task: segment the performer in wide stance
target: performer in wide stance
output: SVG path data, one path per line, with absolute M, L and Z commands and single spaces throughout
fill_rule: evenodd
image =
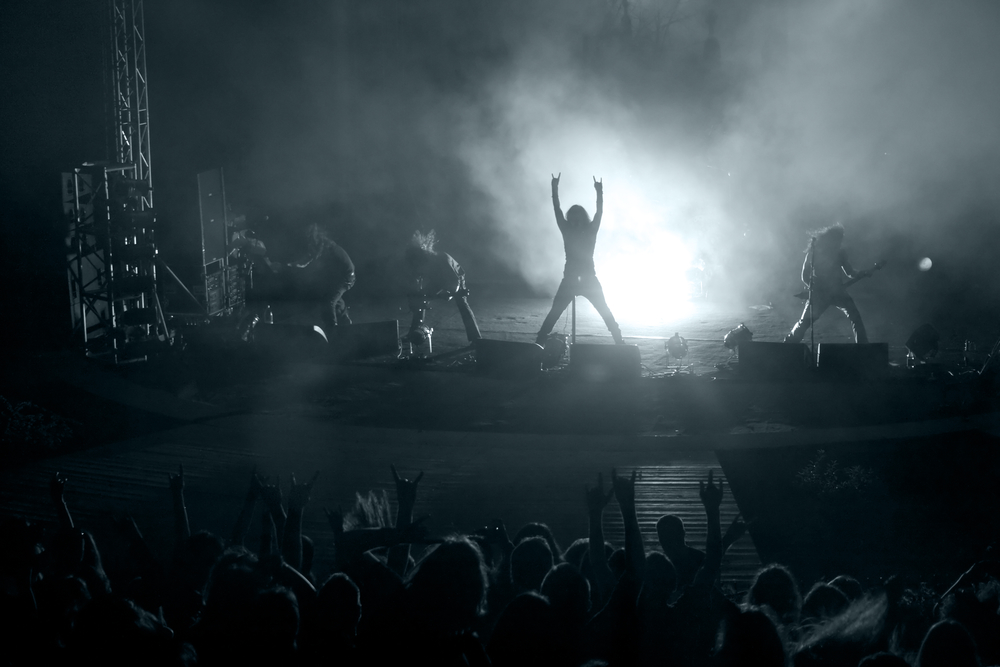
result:
M 408 296 L 412 319 L 410 328 L 403 340 L 415 344 L 423 342 L 425 336 L 422 332 L 424 316 L 429 301 L 454 299 L 463 322 L 468 340 L 471 344 L 483 337 L 467 299 L 468 292 L 464 270 L 452 256 L 435 249 L 436 239 L 432 229 L 427 235 L 415 231 L 406 253 L 406 264 L 415 289 Z
M 860 313 L 853 299 L 847 292 L 843 279 L 845 275 L 852 279 L 870 275 L 870 272 L 856 272 L 849 262 L 846 251 L 842 247 L 845 229 L 838 223 L 816 232 L 811 238 L 802 268 L 801 279 L 811 294 L 800 318 L 791 331 L 785 338 L 785 342 L 800 342 L 811 324 L 831 306 L 838 308 L 848 316 L 853 327 L 856 343 L 867 343 L 868 339 Z
M 563 278 L 554 298 L 552 308 L 544 320 L 536 339 L 537 344 L 543 345 L 556 322 L 575 296 L 584 296 L 590 301 L 604 320 L 616 343 L 624 343 L 621 331 L 607 304 L 601 284 L 597 277 L 593 256 L 603 211 L 603 192 L 602 181 L 593 180 L 596 193 L 596 212 L 592 221 L 584 208 L 578 205 L 571 206 L 564 217 L 558 198 L 558 188 L 560 176 L 552 176 L 551 184 L 553 205 L 557 224 L 563 236 L 566 259 Z

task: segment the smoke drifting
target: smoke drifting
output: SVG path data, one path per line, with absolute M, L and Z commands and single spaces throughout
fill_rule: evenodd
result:
M 604 178 L 606 207 L 597 256 L 598 274 L 617 298 L 666 299 L 694 258 L 703 257 L 715 268 L 721 290 L 741 299 L 766 300 L 794 288 L 808 231 L 841 219 L 857 267 L 892 256 L 893 264 L 871 291 L 936 289 L 940 297 L 981 261 L 982 240 L 994 232 L 1000 132 L 997 127 L 1000 7 L 987 1 L 830 0 L 825 2 L 681 0 L 599 0 L 551 2 L 353 2 L 345 0 L 324 5 L 219 7 L 209 12 L 196 3 L 175 3 L 149 19 L 149 29 L 174 44 L 217 39 L 207 54 L 214 87 L 193 85 L 189 68 L 151 70 L 154 112 L 186 88 L 203 92 L 182 132 L 212 134 L 213 140 L 180 139 L 181 130 L 161 129 L 166 110 L 154 116 L 153 137 L 168 135 L 165 160 L 176 168 L 182 160 L 173 144 L 199 147 L 199 169 L 224 164 L 233 197 L 267 210 L 298 208 L 300 215 L 336 217 L 342 241 L 360 260 L 385 261 L 417 229 L 437 229 L 442 245 L 466 266 L 473 284 L 515 276 L 541 293 L 550 293 L 561 275 L 562 247 L 549 204 L 549 175 L 561 172 L 563 208 L 577 202 L 594 214 L 593 177 Z M 935 269 L 920 275 L 916 262 L 930 256 Z M 711 31 L 718 40 L 718 59 L 707 42 Z
M 506 131 L 490 147 L 473 140 L 466 156 L 481 186 L 492 192 L 510 242 L 524 238 L 521 269 L 536 285 L 552 278 L 557 261 L 539 246 L 559 248 L 557 235 L 549 228 L 538 244 L 540 211 L 547 209 L 547 172 L 562 169 L 579 186 L 562 199 L 588 203 L 590 174 L 605 175 L 608 206 L 600 267 L 610 263 L 609 251 L 627 251 L 629 242 L 651 243 L 665 263 L 680 259 L 658 241 L 667 231 L 695 252 L 709 251 L 749 293 L 764 294 L 767 284 L 785 285 L 772 268 L 777 264 L 794 281 L 807 231 L 841 219 L 848 223 L 850 243 L 871 262 L 906 234 L 908 244 L 933 246 L 937 254 L 969 253 L 972 239 L 955 238 L 946 231 L 971 208 L 994 204 L 998 149 L 998 78 L 997 7 L 978 3 L 843 2 L 759 4 L 738 16 L 735 3 L 717 3 L 722 59 L 714 70 L 699 60 L 705 27 L 695 20 L 681 26 L 688 37 L 647 74 L 648 87 L 636 90 L 609 81 L 608 72 L 630 74 L 643 64 L 617 49 L 611 67 L 597 72 L 527 54 L 491 90 Z

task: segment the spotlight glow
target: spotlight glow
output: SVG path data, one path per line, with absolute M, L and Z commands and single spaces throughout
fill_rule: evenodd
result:
M 924 257 L 919 261 L 918 265 L 919 271 L 929 271 L 932 267 L 932 260 L 928 257 Z
M 667 215 L 637 192 L 629 188 L 619 188 L 604 212 L 612 225 L 607 234 L 602 230 L 595 257 L 597 271 L 612 311 L 620 322 L 640 322 L 648 324 L 667 322 L 686 316 L 692 311 L 690 282 L 688 273 L 692 266 L 693 255 L 681 238 L 667 229 L 664 219 Z

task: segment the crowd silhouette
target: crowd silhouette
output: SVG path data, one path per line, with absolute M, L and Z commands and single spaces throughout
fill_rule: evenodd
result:
M 636 472 L 623 477 L 613 470 L 608 490 L 599 474 L 595 486 L 586 488 L 581 504 L 589 519 L 589 533 L 562 550 L 545 523 L 528 523 L 511 537 L 499 518 L 472 534 L 434 538 L 414 514 L 421 477 L 405 479 L 394 469 L 396 517 L 380 520 L 377 495 L 361 496 L 353 511 L 326 511 L 334 536 L 335 573 L 320 583 L 313 574 L 314 544 L 301 530 L 316 476 L 303 483 L 292 477 L 284 495 L 280 483 L 253 475 L 229 538 L 191 529 L 185 504 L 183 467 L 166 481 L 173 505 L 174 549 L 168 560 L 152 552 L 135 521 L 127 513 L 115 522 L 126 542 L 134 576 L 111 582 L 92 534 L 76 525 L 65 498 L 66 478 L 57 472 L 49 482 L 56 524 L 52 530 L 13 516 L 3 520 L 3 664 L 200 665 L 280 665 L 653 666 L 963 666 L 1000 664 L 1000 562 L 977 561 L 945 592 L 905 584 L 896 576 L 869 587 L 847 574 L 812 584 L 805 595 L 791 570 L 777 563 L 762 567 L 745 593 L 735 594 L 720 585 L 724 552 L 748 528 L 738 517 L 723 534 L 719 510 L 725 490 L 711 471 L 698 490 L 709 528 L 703 551 L 687 544 L 682 520 L 667 514 L 656 523 L 661 549 L 646 553 L 635 508 Z M 614 498 L 624 524 L 624 544 L 612 546 L 603 537 L 603 515 Z M 260 505 L 257 551 L 246 546 Z

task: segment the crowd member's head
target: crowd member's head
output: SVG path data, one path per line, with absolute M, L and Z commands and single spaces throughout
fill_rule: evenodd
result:
M 256 569 L 256 559 L 244 554 L 231 553 L 223 556 L 213 570 L 205 594 L 205 607 L 200 623 L 202 629 L 221 641 L 226 641 L 230 633 L 238 632 L 261 587 L 261 579 Z
M 794 660 L 795 667 L 823 667 L 848 664 L 855 665 L 863 658 L 884 648 L 884 632 L 887 620 L 888 602 L 885 595 L 865 597 L 849 605 L 842 613 L 808 629 L 807 633 L 800 641 Z
M 568 563 L 561 563 L 552 568 L 545 577 L 541 584 L 540 591 L 549 601 L 554 613 L 568 623 L 584 622 L 590 610 L 591 604 L 589 583 L 576 567 Z
M 729 615 L 723 622 L 713 662 L 714 667 L 785 667 L 785 655 L 784 646 L 775 624 L 764 610 L 752 607 L 743 611 Z
M 646 556 L 642 589 L 640 596 L 641 600 L 651 602 L 666 602 L 674 592 L 677 578 L 676 571 L 673 565 L 663 553 L 654 550 Z
M 619 579 L 624 573 L 626 568 L 626 554 L 624 548 L 619 548 L 612 551 L 612 552 L 608 557 L 608 565 L 615 579 Z
M 299 609 L 295 595 L 286 588 L 276 587 L 261 591 L 256 596 L 250 610 L 247 628 L 247 640 L 260 664 L 288 664 L 294 656 L 299 626 Z
M 524 539 L 513 550 L 510 558 L 511 578 L 517 592 L 538 591 L 546 575 L 552 567 L 554 559 L 549 545 L 544 538 L 537 536 Z
M 524 540 L 533 537 L 541 537 L 547 542 L 553 558 L 556 563 L 562 561 L 562 552 L 550 528 L 545 523 L 531 522 L 521 527 L 515 535 L 512 541 L 515 546 Z
M 839 575 L 828 582 L 830 586 L 836 588 L 846 596 L 849 601 L 853 601 L 859 599 L 863 593 L 863 588 L 859 581 L 853 577 L 846 575 Z
M 776 614 L 780 622 L 786 625 L 797 623 L 802 605 L 802 600 L 797 583 L 788 569 L 781 565 L 773 564 L 761 569 L 756 575 L 746 597 L 747 604 L 753 606 L 769 606 Z
M 680 517 L 673 515 L 663 515 L 658 520 L 656 524 L 657 535 L 661 546 L 667 553 L 684 547 L 686 543 L 686 535 L 683 521 Z
M 962 625 L 954 621 L 946 620 L 937 623 L 931 627 L 924 639 L 917 657 L 915 667 L 979 667 L 980 663 L 978 657 L 976 647 L 970 634 Z
M 328 578 L 319 591 L 316 609 L 319 623 L 324 631 L 340 637 L 354 637 L 362 614 L 360 592 L 357 586 L 346 574 L 336 573 Z
M 830 585 L 822 583 L 817 583 L 812 587 L 803 600 L 801 614 L 803 622 L 818 622 L 836 616 L 846 609 L 849 603 L 848 598 L 838 589 Z
M 1000 663 L 1000 623 L 998 594 L 1000 594 L 1000 585 L 994 578 L 977 590 L 960 589 L 955 593 L 946 597 L 940 608 L 939 620 L 951 620 L 961 624 L 972 636 L 982 661 L 988 664 Z
M 589 538 L 580 538 L 571 543 L 563 555 L 563 560 L 582 570 L 585 560 L 589 560 Z
M 191 535 L 177 552 L 176 573 L 181 583 L 199 592 L 203 591 L 213 567 L 226 550 L 223 540 L 204 529 Z
M 494 667 L 514 667 L 529 666 L 548 667 L 556 662 L 556 643 L 552 629 L 553 614 L 549 601 L 536 593 L 529 592 L 517 596 L 507 606 L 498 618 L 488 645 L 488 654 Z
M 407 585 L 407 590 L 416 612 L 426 614 L 425 621 L 436 626 L 443 632 L 458 632 L 467 629 L 484 610 L 488 583 L 486 569 L 482 554 L 477 546 L 466 537 L 452 537 L 433 549 L 414 570 Z

